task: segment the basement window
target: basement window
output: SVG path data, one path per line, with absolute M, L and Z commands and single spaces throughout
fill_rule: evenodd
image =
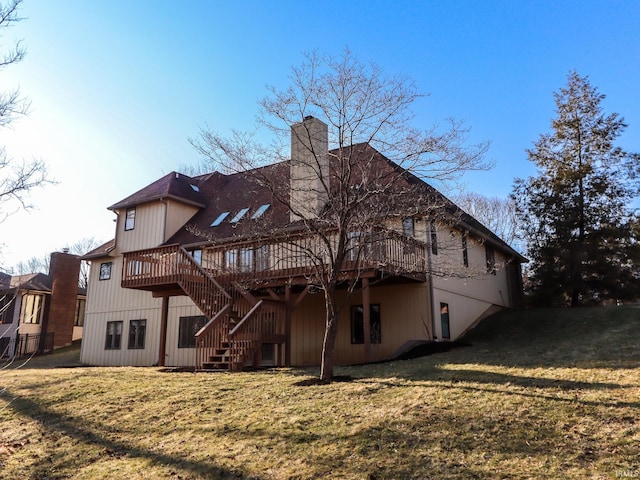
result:
M 365 344 L 363 306 L 361 305 L 351 306 L 351 344 Z M 381 327 L 380 304 L 370 304 L 370 344 L 381 344 Z
M 262 216 L 270 206 L 270 204 L 263 204 L 265 205 L 261 205 L 254 213 L 251 218 L 252 219 L 256 219 Z
M 248 212 L 249 208 L 248 207 L 240 210 L 230 221 L 230 223 L 235 223 L 239 222 L 242 217 Z
M 121 349 L 121 344 L 122 331 L 123 321 L 108 321 L 107 325 L 105 343 L 105 349 L 110 350 Z
M 145 344 L 146 326 L 146 319 L 139 319 L 135 320 L 130 320 L 129 331 L 128 349 L 144 349 Z
M 224 219 L 228 216 L 230 212 L 228 211 L 221 213 L 214 221 L 210 226 L 213 227 L 215 227 L 221 224 Z
M 195 335 L 207 322 L 207 318 L 204 316 L 187 316 L 179 318 L 179 323 L 178 348 L 196 348 L 196 339 Z

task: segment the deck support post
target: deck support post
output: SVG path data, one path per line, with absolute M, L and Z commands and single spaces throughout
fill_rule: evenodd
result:
M 293 307 L 292 304 L 291 284 L 287 284 L 285 287 L 285 336 L 284 363 L 285 366 L 290 367 L 291 365 L 291 319 Z
M 165 366 L 166 354 L 167 324 L 168 326 L 169 296 L 163 296 L 162 299 L 161 321 L 160 336 L 158 366 Z
M 363 324 L 365 355 L 365 360 L 367 363 L 371 362 L 371 332 L 370 309 L 370 299 L 369 278 L 363 278 L 362 281 Z

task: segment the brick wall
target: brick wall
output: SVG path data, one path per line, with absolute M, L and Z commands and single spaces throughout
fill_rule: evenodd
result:
M 80 268 L 80 257 L 67 253 L 55 252 L 51 254 L 49 275 L 52 279 L 52 289 L 46 331 L 54 333 L 54 349 L 72 344 L 72 339 L 78 287 L 78 280 Z

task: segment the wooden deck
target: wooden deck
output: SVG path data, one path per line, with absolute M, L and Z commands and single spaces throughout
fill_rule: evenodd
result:
M 238 242 L 206 247 L 202 255 L 202 265 L 194 266 L 193 260 L 184 256 L 189 254 L 178 244 L 124 253 L 122 287 L 158 292 L 179 291 L 186 276 L 190 277 L 194 283 L 202 282 L 203 275 L 215 279 L 218 283 L 239 282 L 255 288 L 288 284 L 309 284 L 324 266 L 319 262 L 313 263 L 308 252 L 319 251 L 317 240 L 309 237 L 299 237 L 288 241 Z M 363 244 L 354 246 L 342 266 L 342 274 L 345 279 L 356 276 L 369 278 L 382 277 L 396 277 L 417 281 L 426 281 L 426 244 L 392 231 L 379 229 L 354 238 L 359 242 L 361 238 L 366 238 Z
M 124 253 L 122 287 L 150 291 L 156 296 L 188 295 L 209 320 L 196 335 L 196 368 L 204 370 L 239 370 L 251 362 L 255 363 L 263 344 L 276 344 L 281 364 L 288 365 L 290 357 L 290 314 L 294 306 L 289 300 L 277 299 L 271 290 L 267 296 L 264 288 L 269 287 L 313 284 L 318 277 L 318 272 L 326 268 L 318 239 L 310 236 L 296 236 L 281 240 L 236 242 L 209 246 L 196 257 L 179 244 Z M 377 229 L 366 232 L 358 232 L 348 236 L 348 252 L 341 271 L 344 279 L 390 278 L 399 281 L 426 281 L 426 244 L 392 231 Z M 168 308 L 163 307 L 163 325 L 167 322 Z M 266 298 L 257 298 L 259 289 Z

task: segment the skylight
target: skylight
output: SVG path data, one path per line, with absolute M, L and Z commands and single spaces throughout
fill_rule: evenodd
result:
M 261 205 L 254 213 L 251 218 L 252 219 L 256 219 L 262 216 L 266 210 L 270 207 L 270 204 L 263 204 L 265 205 Z
M 240 210 L 230 221 L 230 223 L 236 223 L 246 214 L 249 209 L 248 207 Z
M 190 184 L 190 187 L 196 192 L 200 192 L 200 190 L 198 186 L 193 184 Z
M 228 216 L 230 212 L 228 211 L 220 214 L 216 219 L 210 226 L 213 227 L 220 225 L 221 222 Z

